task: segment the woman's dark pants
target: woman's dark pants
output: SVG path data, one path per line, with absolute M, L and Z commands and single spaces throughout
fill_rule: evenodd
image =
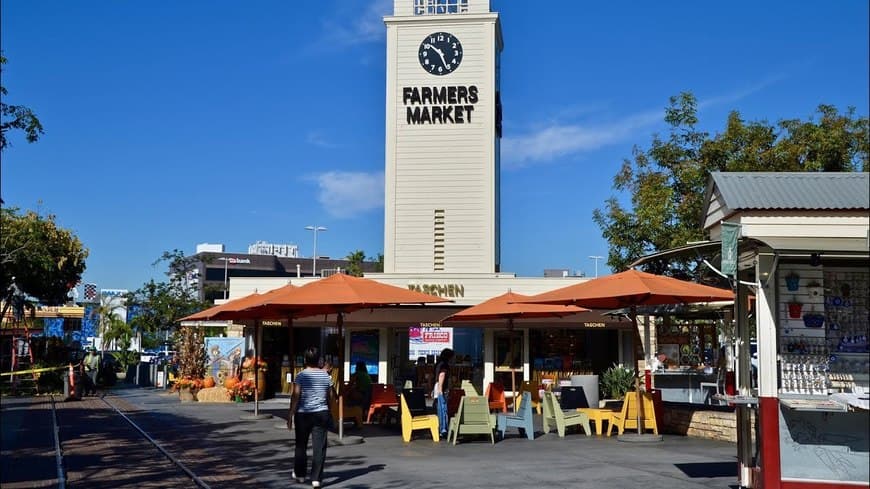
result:
M 323 469 L 326 455 L 327 443 L 327 432 L 331 419 L 330 411 L 326 410 L 312 413 L 296 413 L 294 418 L 295 434 L 295 445 L 294 472 L 297 477 L 305 477 L 307 472 L 307 447 L 310 436 L 312 440 L 312 447 L 313 457 L 310 481 L 322 481 Z

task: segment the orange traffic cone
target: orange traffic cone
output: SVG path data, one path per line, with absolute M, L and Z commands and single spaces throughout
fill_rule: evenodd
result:
M 80 396 L 78 396 L 76 390 L 77 388 L 75 384 L 75 374 L 73 365 L 70 362 L 68 371 L 69 383 L 69 395 L 68 400 L 76 399 L 80 399 Z

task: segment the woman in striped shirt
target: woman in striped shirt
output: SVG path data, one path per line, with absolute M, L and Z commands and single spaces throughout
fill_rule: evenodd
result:
M 322 477 L 327 445 L 327 431 L 331 423 L 329 406 L 334 400 L 335 393 L 330 375 L 320 367 L 320 355 L 317 347 L 309 347 L 304 356 L 306 368 L 296 376 L 288 419 L 288 429 L 292 429 L 295 421 L 295 453 L 292 477 L 299 483 L 304 483 L 307 467 L 307 457 L 306 450 L 309 438 L 312 437 L 312 450 L 313 458 L 310 476 L 313 488 L 321 487 Z

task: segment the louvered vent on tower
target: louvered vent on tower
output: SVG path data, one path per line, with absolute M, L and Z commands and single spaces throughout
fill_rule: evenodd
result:
M 443 271 L 445 262 L 444 258 L 445 252 L 445 211 L 442 209 L 437 209 L 434 211 L 433 234 L 433 271 Z

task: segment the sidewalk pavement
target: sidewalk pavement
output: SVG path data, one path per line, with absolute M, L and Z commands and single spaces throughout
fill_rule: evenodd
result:
M 338 444 L 337 435 L 331 434 L 323 487 L 368 488 L 476 488 L 509 487 L 665 489 L 736 488 L 736 448 L 734 444 L 666 434 L 661 443 L 639 444 L 618 442 L 616 437 L 589 437 L 573 432 L 560 439 L 555 432 L 543 435 L 538 418 L 535 441 L 520 437 L 515 430 L 493 445 L 487 437 L 468 436 L 454 447 L 445 440 L 435 444 L 426 432 L 418 431 L 410 443 L 403 443 L 398 425 L 366 425 L 358 429 L 349 424 L 345 430 L 348 443 Z M 121 388 L 110 391 L 106 397 L 213 488 L 266 488 L 311 487 L 290 481 L 294 445 L 293 434 L 286 429 L 287 397 L 261 401 L 259 411 L 275 417 L 252 421 L 240 419 L 253 413 L 253 403 L 181 403 L 176 394 L 153 388 Z M 46 398 L 3 398 L 0 485 L 8 487 L 56 487 L 50 408 Z M 142 470 L 154 457 L 143 439 L 136 450 L 123 448 L 124 456 L 111 458 L 103 452 L 87 457 L 85 444 L 75 443 L 71 435 L 110 440 L 119 436 L 119 427 L 107 421 L 111 412 L 97 399 L 57 403 L 66 464 L 77 464 L 76 473 L 87 474 L 87 487 L 136 487 L 132 482 L 119 479 L 118 472 L 100 470 L 108 464 L 127 464 L 130 471 L 137 470 L 137 485 L 146 477 L 156 488 L 169 469 Z M 161 487 L 176 487 L 177 474 L 173 474 Z M 72 451 L 78 456 L 68 461 Z M 71 477 L 69 487 L 77 486 Z

